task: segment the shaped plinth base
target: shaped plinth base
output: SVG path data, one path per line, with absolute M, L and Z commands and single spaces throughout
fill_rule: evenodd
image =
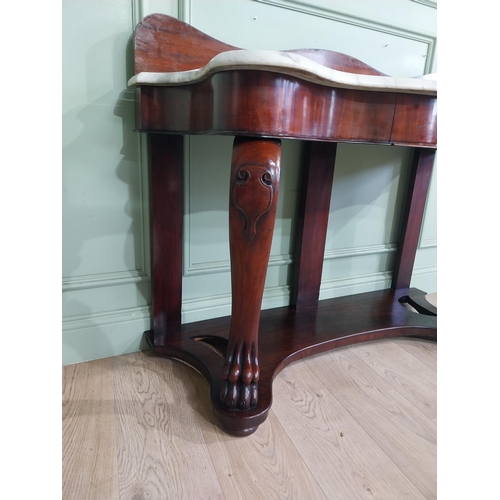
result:
M 151 348 L 157 355 L 179 359 L 192 366 L 206 377 L 211 386 L 211 399 L 215 416 L 226 433 L 236 436 L 246 436 L 252 434 L 267 417 L 272 403 L 272 383 L 275 376 L 290 363 L 308 356 L 351 344 L 393 337 L 409 336 L 437 341 L 437 320 L 435 308 L 425 301 L 425 293 L 417 289 L 377 291 L 320 301 L 317 306 L 299 310 L 285 307 L 262 311 L 259 332 L 259 359 L 260 367 L 259 396 L 257 406 L 249 410 L 228 409 L 220 403 L 223 364 L 227 349 L 230 317 L 219 318 L 182 325 L 179 331 L 166 336 L 163 345 L 155 345 L 153 331 L 146 332 L 146 339 Z M 405 303 L 418 305 L 419 312 L 414 312 L 405 307 Z

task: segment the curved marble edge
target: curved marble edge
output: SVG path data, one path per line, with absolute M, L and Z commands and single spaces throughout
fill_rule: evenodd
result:
M 284 74 L 327 86 L 351 89 L 358 89 L 374 91 L 393 91 L 429 95 L 437 95 L 437 75 L 425 75 L 419 78 L 398 77 L 367 75 L 345 72 L 328 68 L 305 57 L 297 54 L 267 50 L 233 50 L 220 53 L 210 60 L 204 67 L 193 70 L 178 72 L 142 72 L 132 77 L 128 83 L 129 87 L 136 87 L 141 85 L 160 86 L 174 86 L 191 84 L 201 81 L 218 72 L 233 70 L 262 70 Z

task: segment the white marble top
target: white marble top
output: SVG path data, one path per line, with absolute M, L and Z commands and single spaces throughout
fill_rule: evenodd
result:
M 201 68 L 189 71 L 173 72 L 142 72 L 129 79 L 128 86 L 133 87 L 142 85 L 163 86 L 170 86 L 191 84 L 203 80 L 217 72 L 232 70 L 261 70 L 280 73 L 298 77 L 305 80 L 327 86 L 334 87 L 375 91 L 395 91 L 399 92 L 432 95 L 437 95 L 437 74 L 432 74 L 417 78 L 366 75 L 340 71 L 328 68 L 305 57 L 297 54 L 266 50 L 233 50 L 220 53 L 210 60 L 208 64 Z

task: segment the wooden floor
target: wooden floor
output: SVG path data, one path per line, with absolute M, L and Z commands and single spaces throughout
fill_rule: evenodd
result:
M 284 369 L 274 381 L 274 401 L 269 417 L 252 436 L 244 438 L 230 437 L 220 430 L 210 410 L 208 383 L 194 370 L 176 361 L 154 357 L 147 351 L 63 367 L 63 500 L 106 500 L 176 500 L 297 499 L 301 500 L 338 499 L 345 500 L 368 499 L 396 500 L 436 498 L 436 343 L 421 340 L 398 339 L 373 342 L 339 349 L 296 362 Z M 427 298 L 436 305 L 436 294 Z

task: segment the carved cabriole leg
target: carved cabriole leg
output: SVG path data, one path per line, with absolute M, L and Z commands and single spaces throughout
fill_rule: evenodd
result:
M 280 140 L 245 138 L 236 138 L 234 142 L 231 171 L 230 189 L 229 220 L 232 285 L 232 310 L 228 349 L 222 375 L 221 402 L 225 407 L 232 409 L 247 410 L 256 406 L 257 400 L 259 374 L 258 353 L 258 331 L 262 299 L 275 221 L 280 175 L 281 145 Z

